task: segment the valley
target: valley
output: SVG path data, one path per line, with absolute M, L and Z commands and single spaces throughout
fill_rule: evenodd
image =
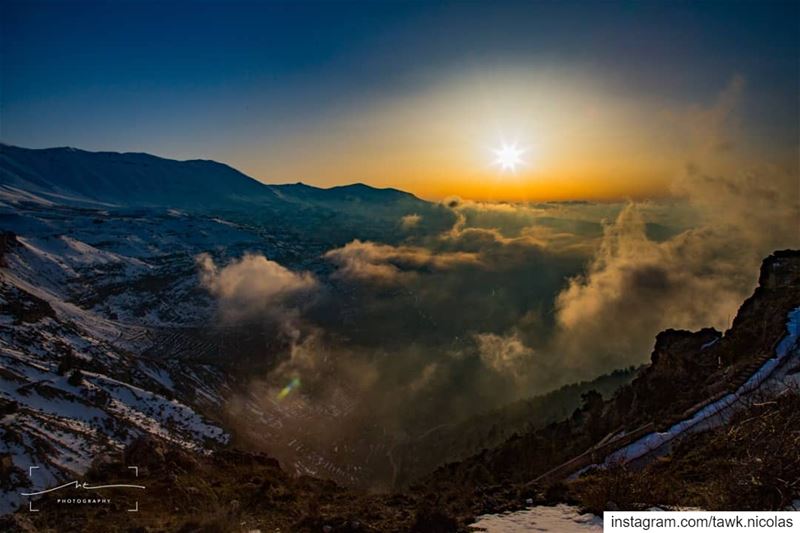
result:
M 303 185 L 266 186 L 213 161 L 175 162 L 141 154 L 96 154 L 69 149 L 31 150 L 3 146 L 0 168 L 0 442 L 2 513 L 24 531 L 29 491 L 80 478 L 107 480 L 134 465 L 153 489 L 140 503 L 160 510 L 147 527 L 230 527 L 231 522 L 313 531 L 334 522 L 338 531 L 463 531 L 475 518 L 538 504 L 572 503 L 600 513 L 596 495 L 578 475 L 585 473 L 600 487 L 626 463 L 638 470 L 694 441 L 697 428 L 712 432 L 752 408 L 753 398 L 786 398 L 797 385 L 797 310 L 800 303 L 800 254 L 790 250 L 776 252 L 763 262 L 757 288 L 725 330 L 667 330 L 657 334 L 650 363 L 615 367 L 574 380 L 557 363 L 541 360 L 559 323 L 551 304 L 580 273 L 587 256 L 610 226 L 578 219 L 573 206 L 537 206 L 527 224 L 506 234 L 474 220 L 512 208 L 434 204 L 399 191 L 356 185 L 323 190 Z M 642 224 L 642 233 L 657 231 L 662 242 L 679 232 L 675 227 Z M 132 180 L 159 193 L 130 195 L 119 183 Z M 64 518 L 91 532 L 92 510 Z M 78 176 L 115 172 L 117 182 L 78 180 Z M 228 180 L 228 188 L 199 191 L 205 180 Z M 535 230 L 552 240 L 546 244 L 525 234 Z M 167 519 L 163 498 L 180 511 Z M 169 174 L 175 182 L 163 188 L 156 177 Z M 551 251 L 552 242 L 581 242 Z M 486 311 L 459 303 L 487 302 Z M 48 527 L 57 513 L 33 523 Z M 196 496 L 207 505 L 206 515 L 192 501 Z M 271 502 L 270 513 L 258 503 L 263 497 Z M 553 210 L 569 213 L 554 223 Z M 706 407 L 715 413 L 693 421 Z

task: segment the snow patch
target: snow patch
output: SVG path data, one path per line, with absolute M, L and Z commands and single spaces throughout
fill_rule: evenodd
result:
M 520 533 L 533 531 L 563 533 L 603 532 L 603 518 L 592 514 L 581 514 L 578 508 L 563 504 L 552 506 L 538 506 L 528 509 L 511 513 L 478 516 L 478 521 L 469 526 L 470 531 L 492 533 Z

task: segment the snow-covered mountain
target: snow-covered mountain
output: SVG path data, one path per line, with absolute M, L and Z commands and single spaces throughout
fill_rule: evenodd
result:
M 146 434 L 194 450 L 208 450 L 231 438 L 218 419 L 221 403 L 234 385 L 235 376 L 216 360 L 220 339 L 203 331 L 214 311 L 212 299 L 198 284 L 196 257 L 203 252 L 223 260 L 251 252 L 260 253 L 288 267 L 316 271 L 328 268 L 321 257 L 324 251 L 348 238 L 377 235 L 390 240 L 401 216 L 413 213 L 440 213 L 438 208 L 401 191 L 376 189 L 360 184 L 324 190 L 300 184 L 281 186 L 267 186 L 225 165 L 210 161 L 172 161 L 145 154 L 94 153 L 68 148 L 33 150 L 4 145 L 0 147 L 0 417 L 0 457 L 4 464 L 0 513 L 10 511 L 23 502 L 19 494 L 23 487 L 50 485 L 84 473 L 94 461 Z M 38 466 L 35 479 L 28 474 L 30 466 Z M 314 455 L 304 461 L 326 461 Z
M 218 368 L 152 349 L 166 330 L 189 327 L 209 316 L 209 299 L 196 288 L 193 255 L 198 248 L 232 242 L 252 243 L 256 237 L 219 221 L 166 213 L 112 213 L 94 209 L 60 206 L 48 201 L 35 202 L 29 194 L 22 203 L 13 204 L 7 193 L 3 207 L 4 226 L 22 233 L 5 230 L 0 238 L 0 397 L 2 420 L 0 431 L 0 455 L 7 460 L 0 511 L 8 512 L 21 502 L 20 487 L 49 485 L 84 473 L 94 461 L 144 435 L 153 435 L 196 451 L 227 442 L 228 433 L 200 412 L 213 413 L 222 400 L 227 378 Z M 35 478 L 27 470 L 36 465 Z
M 303 184 L 269 185 L 262 183 L 225 164 L 208 160 L 177 161 L 143 153 L 92 152 L 71 148 L 28 149 L 0 143 L 0 185 L 68 203 L 94 202 L 122 206 L 154 206 L 178 208 L 245 208 L 253 206 L 288 208 L 290 204 L 325 205 L 342 206 L 348 204 L 378 204 L 384 207 L 390 204 L 403 203 L 410 207 L 425 208 L 427 204 L 408 193 L 393 189 L 377 189 L 361 183 L 324 189 Z
M 206 160 L 176 161 L 141 153 L 89 152 L 72 148 L 56 148 L 35 150 L 5 145 L 0 146 L 0 184 L 55 198 L 92 201 L 120 205 L 140 205 L 177 207 L 217 205 L 243 197 L 264 202 L 275 201 L 276 197 L 270 188 L 224 164 Z

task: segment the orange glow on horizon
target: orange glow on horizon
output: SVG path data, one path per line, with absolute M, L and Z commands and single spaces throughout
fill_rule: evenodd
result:
M 654 172 L 652 165 L 647 169 L 641 165 L 619 165 L 607 169 L 578 165 L 558 171 L 541 171 L 528 168 L 518 170 L 514 173 L 494 168 L 489 168 L 468 172 L 453 169 L 420 173 L 406 174 L 401 178 L 366 179 L 314 180 L 262 180 L 266 183 L 286 183 L 300 181 L 314 186 L 329 187 L 359 182 L 378 188 L 396 188 L 430 201 L 438 201 L 454 196 L 477 201 L 557 201 L 580 200 L 609 201 L 632 199 L 662 198 L 670 195 L 670 180 L 676 171 L 668 166 Z
M 740 90 L 736 78 L 722 88 L 716 100 L 707 102 L 705 107 L 654 100 L 647 96 L 610 89 L 601 79 L 555 70 L 544 76 L 512 70 L 487 77 L 473 73 L 449 79 L 414 94 L 376 102 L 349 112 L 338 112 L 314 120 L 304 128 L 252 146 L 239 146 L 233 156 L 243 170 L 267 183 L 305 183 L 323 188 L 359 182 L 376 187 L 393 187 L 433 201 L 453 196 L 474 200 L 518 201 L 611 200 L 662 198 L 671 194 L 671 182 L 686 172 L 687 163 L 702 159 L 704 167 L 726 165 L 725 171 L 741 171 L 744 154 L 728 154 L 712 150 L 718 143 L 720 117 L 729 112 L 728 100 Z

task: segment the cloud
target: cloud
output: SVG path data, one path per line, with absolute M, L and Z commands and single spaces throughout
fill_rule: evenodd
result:
M 201 285 L 219 300 L 224 317 L 234 320 L 260 314 L 284 313 L 296 303 L 296 299 L 318 288 L 319 284 L 312 274 L 306 272 L 300 273 L 294 272 L 273 261 L 269 260 L 262 255 L 246 254 L 240 259 L 232 261 L 221 269 L 209 254 L 201 254 L 196 259 L 199 270 Z
M 700 165 L 689 165 L 684 176 L 674 183 L 675 192 L 685 197 L 692 206 L 705 216 L 704 224 L 729 228 L 735 234 L 729 235 L 732 240 L 749 242 L 760 251 L 765 249 L 796 245 L 800 215 L 800 176 L 795 172 L 769 167 L 754 168 L 731 174 L 705 172 Z
M 573 278 L 556 300 L 557 329 L 552 351 L 563 354 L 566 365 L 565 375 L 590 374 L 645 361 L 657 332 L 668 327 L 692 329 L 708 326 L 726 329 L 743 299 L 751 293 L 756 283 L 760 261 L 775 249 L 800 246 L 800 178 L 796 170 L 756 164 L 743 165 L 737 155 L 736 113 L 744 85 L 743 79 L 735 77 L 708 109 L 695 108 L 693 147 L 685 173 L 673 182 L 673 191 L 699 215 L 696 225 L 660 242 L 647 238 L 641 207 L 629 204 L 613 222 L 605 226 L 602 242 L 584 274 Z
M 598 222 L 587 222 L 573 221 L 568 218 L 538 217 L 539 210 L 523 205 L 516 206 L 504 203 L 501 209 L 487 211 L 494 215 L 488 219 L 471 215 L 465 210 L 457 209 L 457 218 L 452 228 L 426 243 L 431 249 L 446 250 L 460 250 L 479 254 L 483 263 L 511 262 L 526 255 L 518 252 L 538 250 L 543 253 L 591 256 L 597 244 L 596 239 L 599 235 L 600 227 Z M 483 208 L 486 204 L 476 204 Z
M 409 391 L 415 394 L 423 390 L 430 385 L 434 377 L 439 366 L 439 362 L 433 362 L 423 366 L 421 371 L 417 377 L 411 380 L 408 386 Z
M 481 359 L 486 366 L 499 373 L 508 375 L 512 377 L 521 377 L 530 368 L 535 351 L 525 345 L 517 333 L 503 336 L 492 333 L 481 333 L 474 336 L 478 346 L 478 351 Z
M 402 216 L 400 222 L 402 229 L 407 231 L 417 227 L 422 219 L 421 215 L 415 213 Z
M 586 274 L 572 278 L 568 286 L 556 299 L 557 331 L 552 351 L 563 354 L 565 365 L 564 374 L 573 377 L 578 373 L 583 377 L 645 361 L 657 332 L 668 327 L 693 329 L 710 325 L 723 329 L 757 277 L 757 268 L 739 268 L 740 255 L 727 246 L 729 237 L 710 228 L 690 230 L 664 242 L 648 240 L 641 215 L 633 203 L 620 213 L 616 221 L 607 225 L 601 247 L 589 266 Z
M 723 152 L 729 152 L 737 148 L 737 135 L 740 131 L 741 123 L 737 112 L 742 100 L 745 87 L 745 79 L 740 75 L 734 75 L 719 94 L 714 104 L 708 107 L 693 106 L 689 110 L 686 118 L 693 150 L 693 157 L 705 158 Z
M 329 250 L 324 257 L 338 265 L 339 268 L 334 276 L 343 279 L 365 281 L 382 284 L 400 283 L 415 278 L 422 270 L 444 271 L 463 264 L 475 265 L 479 263 L 477 255 L 465 252 L 437 253 L 421 246 L 398 246 L 355 240 L 341 248 Z

